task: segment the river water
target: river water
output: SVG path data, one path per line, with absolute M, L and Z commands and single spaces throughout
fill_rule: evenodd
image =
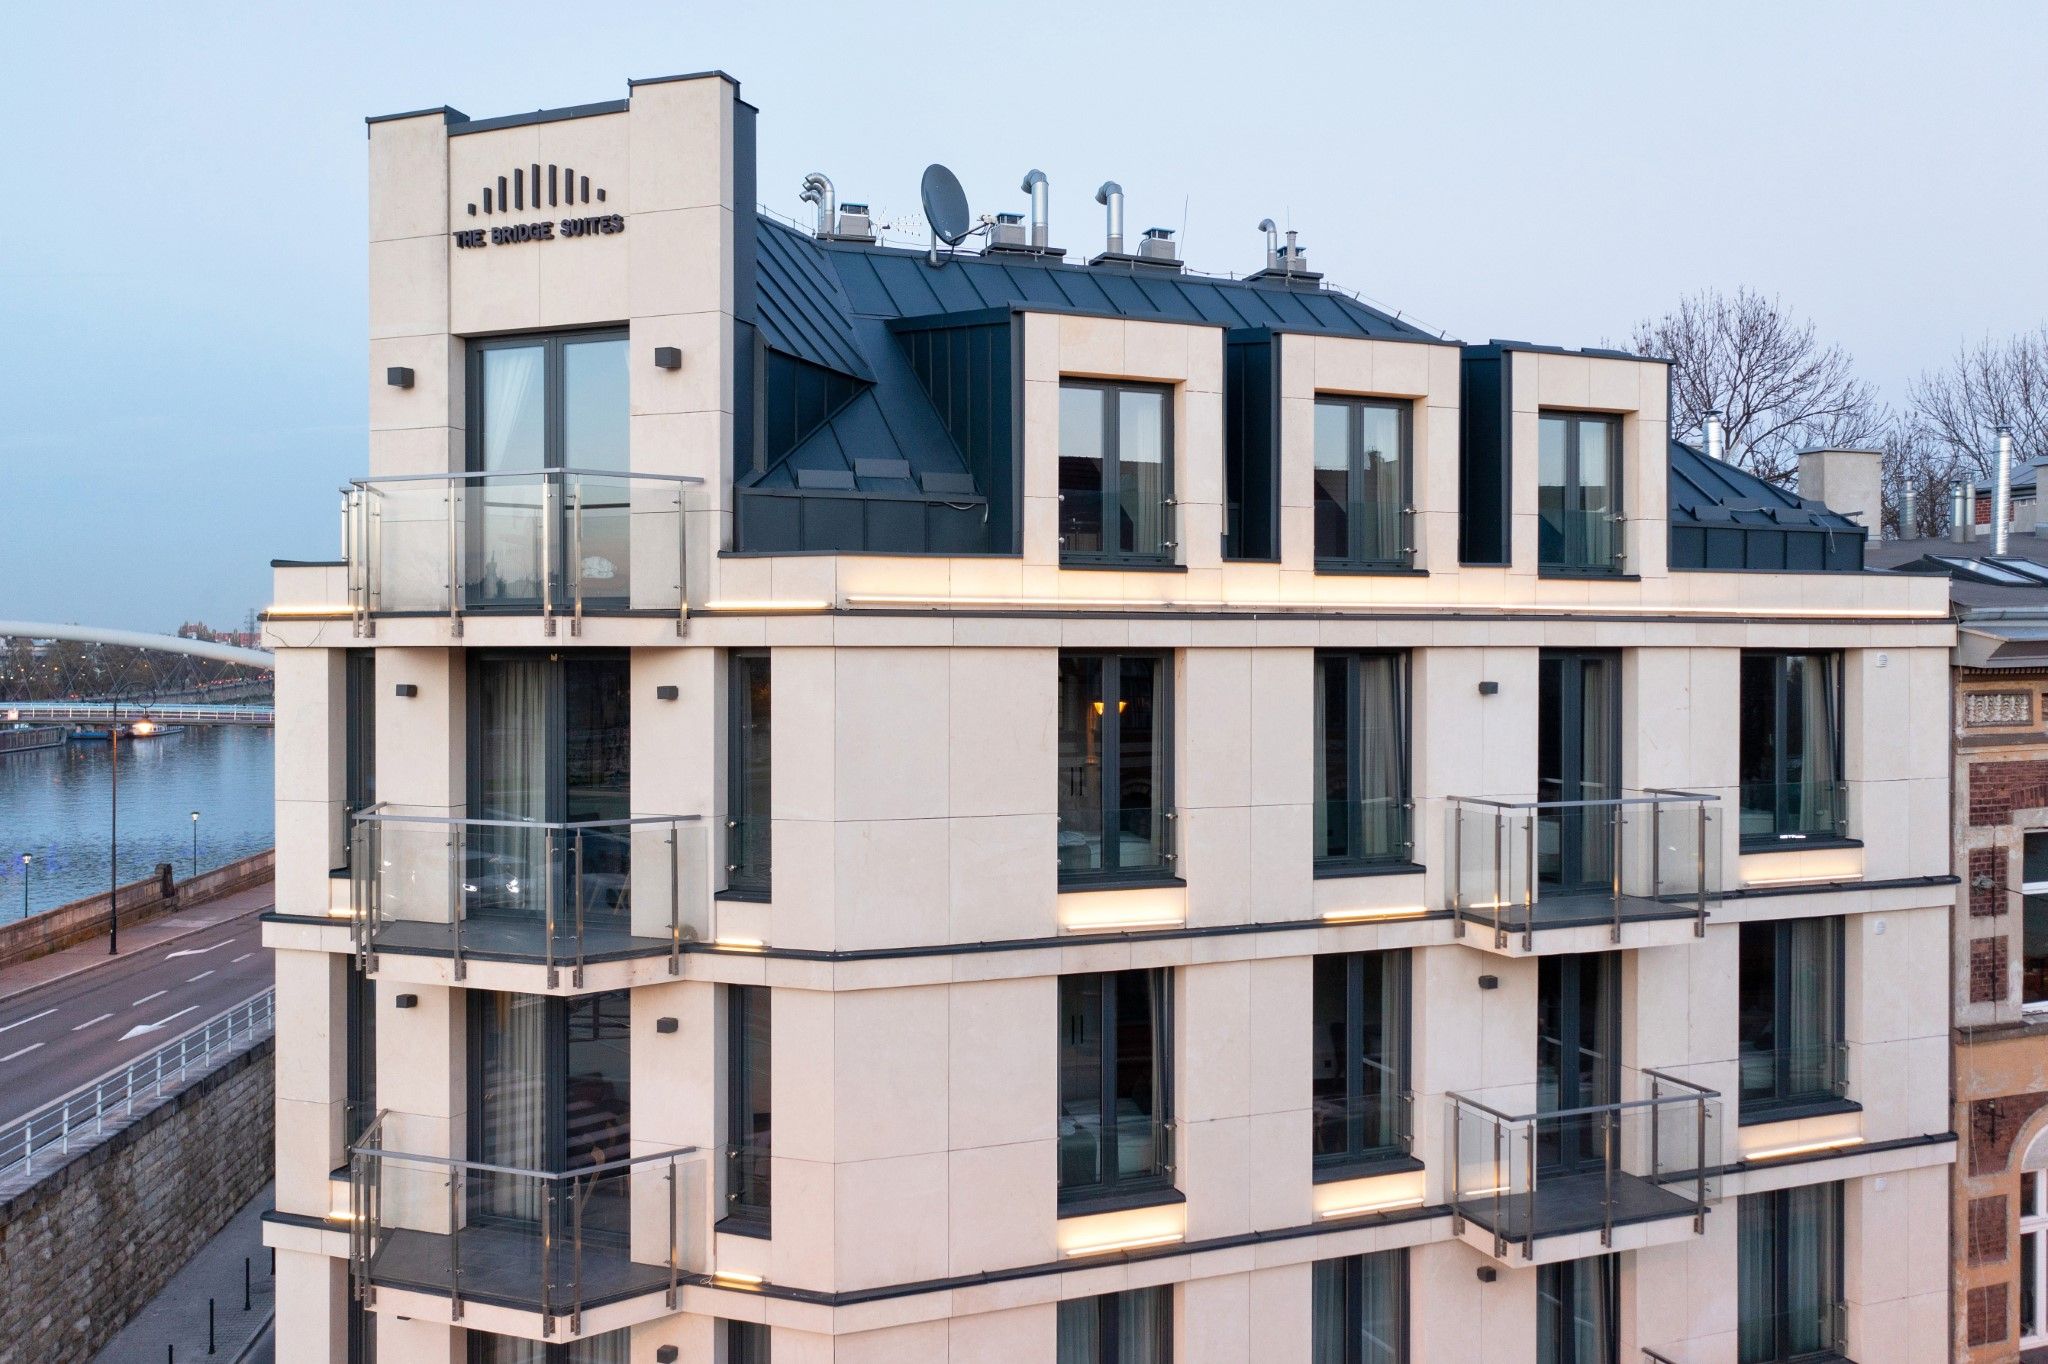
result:
M 119 758 L 119 878 L 123 884 L 149 876 L 159 862 L 172 862 L 180 879 L 190 874 L 193 852 L 193 811 L 198 810 L 198 867 L 206 870 L 273 845 L 272 731 L 266 728 L 208 725 L 154 738 L 122 740 Z M 34 855 L 27 874 L 28 909 L 33 913 L 104 891 L 109 883 L 110 744 L 80 741 L 26 753 L 0 755 L 0 922 L 23 914 L 23 852 Z

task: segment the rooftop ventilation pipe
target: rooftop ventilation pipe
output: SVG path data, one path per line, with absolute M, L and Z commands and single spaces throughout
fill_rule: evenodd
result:
M 2012 444 L 2010 427 L 2002 423 L 1995 427 L 1997 438 L 1996 478 L 1994 486 L 1992 511 L 1993 531 L 1993 556 L 2004 557 L 2009 553 L 2009 546 L 2012 461 Z
M 1959 545 L 1968 544 L 1973 532 L 1974 508 L 1973 485 L 1966 479 L 1959 479 L 1951 485 L 1950 500 L 1949 537 L 1952 542 Z
M 1721 410 L 1713 409 L 1706 414 L 1704 428 L 1705 454 L 1711 459 L 1719 461 L 1724 458 L 1725 439 Z
M 1266 235 L 1266 270 L 1278 270 L 1282 268 L 1277 226 L 1271 218 L 1265 218 L 1258 223 L 1257 229 Z
M 1019 188 L 1031 194 L 1031 211 L 1030 244 L 1034 249 L 1043 250 L 1049 245 L 1049 190 L 1047 177 L 1039 169 L 1032 169 L 1024 178 Z
M 1107 235 L 1106 254 L 1113 255 L 1124 255 L 1123 206 L 1123 191 L 1121 186 L 1112 180 L 1100 185 L 1095 197 L 1096 202 L 1107 207 Z
M 807 175 L 802 182 L 801 200 L 814 205 L 816 210 L 815 236 L 823 237 L 831 236 L 835 229 L 836 213 L 836 191 L 830 179 L 822 173 L 813 172 Z
M 1917 528 L 1918 494 L 1914 487 L 1908 486 L 1902 489 L 1898 525 L 1898 540 L 1908 541 L 1920 538 Z

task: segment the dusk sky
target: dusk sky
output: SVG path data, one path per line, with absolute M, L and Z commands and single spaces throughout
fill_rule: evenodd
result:
M 230 625 L 267 599 L 270 557 L 333 557 L 339 486 L 365 469 L 365 116 L 447 103 L 475 117 L 624 97 L 627 78 L 723 68 L 760 110 L 760 198 L 769 210 L 801 217 L 800 178 L 818 169 L 884 219 L 915 210 L 919 171 L 936 159 L 958 171 L 977 213 L 1025 207 L 1017 182 L 1034 165 L 1051 177 L 1053 241 L 1082 258 L 1102 248 L 1101 181 L 1125 186 L 1129 228 L 1174 227 L 1191 267 L 1217 273 L 1258 268 L 1262 216 L 1300 229 L 1312 269 L 1450 336 L 1597 345 L 1698 288 L 1755 287 L 1813 319 L 1892 403 L 1965 340 L 2034 328 L 2048 318 L 2042 157 L 2048 10 L 2031 4 L 1411 5 L 959 5 L 429 4 L 30 6 L 10 13 L 0 92 L 15 205 L 1 229 L 0 617 L 170 630 L 188 618 Z

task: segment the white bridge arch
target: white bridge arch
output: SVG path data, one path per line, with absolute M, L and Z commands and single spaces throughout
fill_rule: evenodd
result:
M 268 651 L 151 633 L 81 625 L 0 620 L 0 638 L 30 638 L 113 645 L 184 654 L 220 662 L 270 669 L 274 667 L 274 656 Z

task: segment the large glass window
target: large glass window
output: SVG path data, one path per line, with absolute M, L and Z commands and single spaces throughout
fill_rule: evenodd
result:
M 726 1349 L 722 1364 L 771 1364 L 771 1340 L 769 1328 L 763 1324 L 728 1319 L 725 1327 Z
M 726 1221 L 720 1225 L 727 1230 L 766 1236 L 769 1227 L 772 1112 L 771 993 L 767 986 L 728 986 L 727 1069 Z
M 1739 955 L 1739 1054 L 1742 1110 L 1745 1117 L 1778 1106 L 1793 1106 L 1836 1099 L 1843 1094 L 1845 1075 L 1842 1034 L 1843 960 L 1841 919 L 1832 917 L 1772 922 L 1752 922 L 1741 925 Z
M 574 1341 L 549 1343 L 518 1337 L 496 1335 L 472 1328 L 466 1332 L 468 1364 L 629 1364 L 631 1331 L 622 1329 Z
M 374 1119 L 376 1111 L 376 980 L 351 957 L 346 959 L 347 1067 L 347 1090 L 344 1136 L 347 1144 L 356 1143 Z
M 1842 759 L 1841 656 L 1833 653 L 1747 652 L 1742 655 L 1740 693 L 1740 834 L 1746 847 L 1846 836 Z
M 1059 984 L 1059 1199 L 1064 1211 L 1128 1194 L 1147 1195 L 1171 1188 L 1171 976 L 1164 970 L 1131 971 L 1063 976 Z
M 2022 879 L 2022 1003 L 2028 1009 L 2048 1007 L 2048 830 L 2024 834 Z
M 1173 454 L 1170 390 L 1164 387 L 1066 379 L 1061 383 L 1059 480 L 1061 556 L 1063 562 L 1171 562 L 1175 549 L 1172 526 Z
M 2048 1175 L 2041 1171 L 2026 1171 L 2021 1174 L 2018 1212 L 2019 1220 L 2019 1278 L 2016 1295 L 2019 1309 L 2019 1345 L 2024 1350 L 2048 1344 Z
M 1538 458 L 1539 568 L 1547 571 L 1585 573 L 1619 573 L 1624 563 L 1624 541 L 1621 508 L 1620 421 L 1613 416 L 1550 411 L 1540 414 Z
M 375 730 L 376 708 L 375 655 L 373 650 L 349 650 L 345 655 L 345 788 L 344 792 L 345 818 L 376 804 Z
M 1540 1265 L 1537 1283 L 1537 1364 L 1619 1364 L 1619 1322 L 1617 1256 L 1607 1255 Z
M 1164 655 L 1062 652 L 1059 679 L 1059 813 L 1058 856 L 1061 881 L 1159 877 L 1173 873 L 1172 812 L 1170 781 L 1170 667 Z
M 1738 1203 L 1738 1349 L 1740 1364 L 1776 1364 L 1804 1359 L 1840 1348 L 1842 1335 L 1842 1218 L 1839 1182 L 1743 1196 Z
M 1407 1344 L 1407 1251 L 1396 1250 L 1315 1262 L 1312 1274 L 1312 1364 L 1405 1364 L 1409 1358 Z
M 728 702 L 730 710 L 727 843 L 727 891 L 750 896 L 765 896 L 769 890 L 772 872 L 771 758 L 772 753 L 770 657 L 764 650 L 731 654 Z
M 1406 402 L 1319 395 L 1315 402 L 1314 495 L 1313 516 L 1315 557 L 1319 567 L 1406 568 L 1412 561 L 1412 545 L 1408 542 L 1410 506 L 1409 481 L 1412 405 Z
M 1316 658 L 1314 859 L 1318 872 L 1340 872 L 1350 867 L 1410 859 L 1407 658 L 1401 654 L 1321 652 Z
M 1408 1140 L 1406 1077 L 1408 1057 L 1409 960 L 1405 950 L 1317 956 L 1313 968 L 1313 1159 L 1318 1176 L 1337 1176 L 1359 1165 L 1406 1152 Z
M 1168 1285 L 1062 1301 L 1057 1308 L 1057 1364 L 1171 1364 L 1174 1359 L 1172 1289 Z

